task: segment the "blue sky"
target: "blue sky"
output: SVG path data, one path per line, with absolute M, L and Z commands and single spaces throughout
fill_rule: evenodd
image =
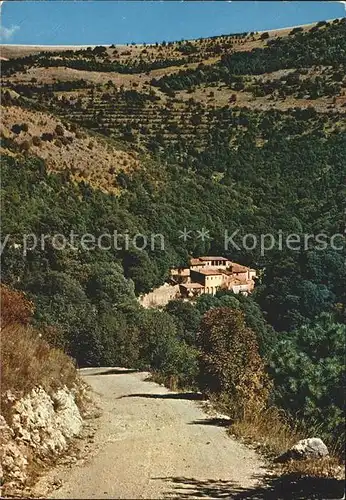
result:
M 169 1 L 69 1 L 48 0 L 40 2 L 20 1 L 3 1 L 0 34 L 2 43 L 29 44 L 61 44 L 65 45 L 76 44 L 89 44 L 136 43 L 177 40 L 248 31 L 257 31 L 301 24 L 344 16 L 346 2 L 317 2 L 253 1 L 245 2 L 209 1 L 205 2 Z

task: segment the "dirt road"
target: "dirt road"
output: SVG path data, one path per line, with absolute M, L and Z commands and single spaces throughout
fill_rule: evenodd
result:
M 254 451 L 228 437 L 222 424 L 222 419 L 216 420 L 204 413 L 195 395 L 173 393 L 154 383 L 144 381 L 146 374 L 116 369 L 99 369 L 82 369 L 82 375 L 100 397 L 103 413 L 95 439 L 96 452 L 89 460 L 70 469 L 64 479 L 62 487 L 52 494 L 50 498 L 116 498 L 120 499 L 163 498 L 236 498 L 239 492 L 256 485 L 264 467 L 263 463 Z

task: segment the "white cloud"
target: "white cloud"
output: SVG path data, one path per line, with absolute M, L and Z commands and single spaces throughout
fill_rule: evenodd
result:
M 15 25 L 12 25 L 12 26 L 8 28 L 4 26 L 1 25 L 0 28 L 0 38 L 5 40 L 6 41 L 10 40 L 14 34 L 16 32 L 19 30 L 19 26 Z
M 343 4 L 345 10 L 346 12 L 346 1 L 345 0 L 341 0 L 337 2 Z
M 15 32 L 19 31 L 19 26 L 15 25 L 12 25 L 12 26 L 8 28 L 2 25 L 1 20 L 2 22 L 2 7 L 4 3 L 4 0 L 0 1 L 0 39 L 3 39 L 4 41 L 8 41 L 11 39 Z

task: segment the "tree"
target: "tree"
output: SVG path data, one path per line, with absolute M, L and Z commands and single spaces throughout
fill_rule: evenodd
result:
M 14 124 L 11 129 L 12 132 L 17 135 L 21 133 L 22 129 L 22 126 L 19 124 Z
M 343 416 L 345 376 L 344 361 L 344 345 L 346 334 L 346 325 L 335 322 L 332 315 L 324 313 L 312 322 L 282 336 L 272 352 L 270 363 L 270 371 L 275 383 L 275 392 L 277 403 L 295 415 L 313 425 L 318 425 L 327 438 L 332 435 L 339 440 L 339 445 L 344 439 L 344 420 Z
M 36 296 L 36 303 L 35 320 L 40 324 L 55 326 L 60 329 L 63 333 L 67 351 L 81 366 L 91 365 L 98 366 L 102 359 L 102 346 L 97 330 L 96 314 L 81 286 L 75 279 L 65 273 L 54 271 L 49 271 L 44 274 L 36 273 L 32 276 L 27 285 L 28 291 Z
M 201 315 L 199 311 L 195 306 L 188 302 L 185 302 L 181 300 L 171 300 L 167 305 L 164 310 L 173 316 L 177 327 L 180 338 L 186 342 L 191 345 L 195 345 L 196 341 L 196 336 L 199 326 L 201 318 Z
M 128 250 L 125 255 L 122 262 L 125 276 L 130 279 L 135 283 L 135 289 L 138 294 L 150 291 L 153 287 L 159 283 L 158 276 L 158 270 L 156 264 L 148 256 L 147 252 L 138 250 Z
M 187 385 L 191 386 L 195 384 L 198 369 L 197 352 L 195 348 L 178 339 L 177 334 L 177 329 L 174 320 L 167 312 L 149 309 L 141 312 L 139 328 L 140 332 L 139 336 L 140 354 L 139 367 L 146 369 L 150 368 L 166 377 L 168 382 L 174 380 L 174 385 L 182 386 Z
M 276 334 L 273 328 L 269 325 L 265 319 L 262 311 L 259 306 L 255 301 L 252 296 L 237 295 L 230 291 L 219 291 L 215 296 L 207 295 L 202 295 L 198 298 L 195 306 L 202 314 L 212 309 L 224 307 L 243 312 L 246 326 L 252 329 L 256 334 L 260 354 L 265 360 L 271 351 L 276 341 Z
M 176 338 L 176 327 L 173 318 L 167 313 L 161 313 L 155 310 L 148 310 L 142 313 L 140 328 L 140 357 L 143 367 L 151 368 L 159 370 L 167 355 L 167 349 L 170 339 Z
M 56 125 L 55 129 L 55 133 L 59 136 L 61 137 L 64 136 L 64 128 L 59 124 L 57 125 Z
M 233 418 L 241 418 L 245 413 L 262 410 L 266 406 L 269 394 L 269 383 L 264 370 L 264 364 L 259 354 L 256 336 L 254 332 L 246 326 L 243 313 L 241 311 L 229 308 L 217 308 L 206 313 L 202 321 L 197 344 L 200 350 L 200 373 L 199 378 L 200 386 L 203 391 L 219 394 L 225 394 L 230 402 Z
M 133 283 L 125 278 L 119 265 L 107 262 L 109 263 L 94 263 L 89 269 L 90 274 L 86 284 L 86 292 L 92 303 L 96 305 L 99 310 L 105 311 L 116 308 L 120 309 L 126 307 L 131 301 L 135 299 Z

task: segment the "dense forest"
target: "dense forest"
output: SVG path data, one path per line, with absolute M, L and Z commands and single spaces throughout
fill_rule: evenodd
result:
M 337 21 L 267 42 L 266 48 L 223 55 L 219 63 L 163 76 L 148 90 L 89 84 L 86 80 L 24 83 L 8 80 L 2 105 L 35 111 L 49 110 L 54 116 L 97 141 L 97 131 L 111 140 L 122 140 L 140 156 L 141 169 L 113 171 L 117 194 L 106 192 L 87 182 L 76 182 L 68 166 L 61 172 L 49 172 L 44 160 L 32 153 L 43 141 L 59 143 L 61 149 L 70 147 L 63 126 L 18 146 L 21 135 L 27 133 L 32 124 L 17 122 L 1 142 L 7 153 L 2 160 L 2 279 L 8 286 L 24 291 L 35 305 L 34 323 L 50 343 L 65 350 L 81 366 L 122 366 L 150 370 L 179 387 L 200 388 L 206 392 L 229 398 L 234 419 L 246 411 L 275 405 L 310 428 L 318 427 L 329 444 L 342 440 L 342 389 L 344 385 L 343 354 L 346 320 L 345 220 L 344 216 L 346 147 L 345 118 L 341 112 L 318 113 L 312 106 L 304 108 L 258 110 L 240 106 L 208 107 L 194 100 L 161 102 L 162 97 L 154 92 L 155 85 L 168 92 L 212 81 L 240 84 L 239 75 L 324 64 L 333 66 L 327 81 L 342 82 L 337 74 L 345 58 L 345 22 Z M 192 255 L 221 255 L 259 270 L 254 294 L 248 297 L 221 291 L 215 296 L 202 296 L 192 303 L 177 300 L 160 309 L 143 309 L 137 297 L 166 282 L 170 267 L 186 265 Z M 78 243 L 82 234 L 113 235 L 114 231 L 127 236 L 128 244 L 118 247 L 85 249 Z M 6 61 L 5 72 L 8 77 L 30 64 L 57 66 L 62 61 L 43 54 L 23 60 Z M 103 51 L 90 52 L 89 71 L 109 71 L 122 71 L 101 58 Z M 162 235 L 164 246 L 138 248 L 138 236 Z M 276 244 L 269 250 L 258 245 L 244 245 L 248 234 L 259 243 L 264 235 L 273 235 Z M 193 232 L 206 230 L 209 238 L 180 239 L 184 227 Z M 55 235 L 68 236 L 72 231 L 77 235 L 77 245 L 58 244 Z M 292 92 L 304 92 L 310 77 L 303 83 L 291 77 Z M 177 44 L 179 54 L 195 55 L 194 44 Z M 298 244 L 293 248 L 279 242 L 294 234 Z M 271 93 L 268 84 L 258 82 L 255 92 Z M 235 246 L 225 243 L 225 234 L 236 232 Z M 85 60 L 65 53 L 64 65 L 68 56 L 84 68 Z M 130 71 L 147 71 L 138 65 Z

